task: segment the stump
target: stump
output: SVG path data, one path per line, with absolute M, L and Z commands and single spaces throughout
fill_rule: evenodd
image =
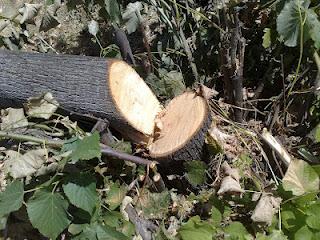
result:
M 120 60 L 93 57 L 16 52 L 0 50 L 0 107 L 8 107 L 24 103 L 29 97 L 38 95 L 49 91 L 65 109 L 83 114 L 89 114 L 102 118 L 106 118 L 110 123 L 111 127 L 117 130 L 133 142 L 146 144 L 152 158 L 159 160 L 189 160 L 201 158 L 205 135 L 210 122 L 210 116 L 207 101 L 195 92 L 189 91 L 175 98 L 164 108 L 147 85 L 131 66 Z

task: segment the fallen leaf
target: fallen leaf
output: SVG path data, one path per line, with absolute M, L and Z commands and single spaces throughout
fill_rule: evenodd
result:
M 128 34 L 135 32 L 138 27 L 140 22 L 139 19 L 138 15 L 142 9 L 143 7 L 141 3 L 142 2 L 136 2 L 132 3 L 129 3 L 126 8 L 126 9 L 123 14 L 123 19 L 127 22 L 125 23 Z
M 231 177 L 231 176 L 227 176 L 223 178 L 220 188 L 217 193 L 218 195 L 222 195 L 226 193 L 236 194 L 240 194 L 244 192 L 241 187 L 238 181 Z
M 224 170 L 225 175 L 230 176 L 234 179 L 239 182 L 240 178 L 239 170 L 235 168 L 231 168 L 229 164 L 225 161 L 222 165 L 222 167 L 221 165 L 223 172 Z
M 19 9 L 19 12 L 23 15 L 20 21 L 20 24 L 23 24 L 25 22 L 29 22 L 33 20 L 33 19 L 37 14 L 39 10 L 42 6 L 42 4 L 33 4 L 25 3 L 23 7 Z
M 255 222 L 266 224 L 269 226 L 271 225 L 273 216 L 278 210 L 282 199 L 278 197 L 276 198 L 269 194 L 262 194 L 262 195 L 252 214 L 251 219 Z
M 52 94 L 48 92 L 48 93 L 45 94 L 39 97 L 29 98 L 27 104 L 25 104 L 26 111 L 27 115 L 33 117 L 46 119 L 46 120 L 50 118 L 57 109 L 59 107 L 59 103 L 53 98 Z
M 46 161 L 47 151 L 44 149 L 38 149 L 36 150 L 31 150 L 27 152 L 24 154 L 19 154 L 21 153 L 15 151 L 9 150 L 6 153 L 6 157 L 4 166 L 4 170 L 6 173 L 11 175 L 14 179 L 30 176 L 36 173 L 43 165 Z
M 8 109 L 2 109 L 1 112 L 1 118 L 0 129 L 3 131 L 5 131 L 18 128 L 22 128 L 28 126 L 28 121 L 24 114 L 24 112 L 22 108 L 18 109 L 10 108 L 6 108 Z
M 293 195 L 298 196 L 302 195 L 308 192 L 315 192 L 319 190 L 319 177 L 317 173 L 315 171 L 307 162 L 300 160 L 292 160 L 282 181 L 283 183 L 283 188 L 287 191 L 292 191 Z

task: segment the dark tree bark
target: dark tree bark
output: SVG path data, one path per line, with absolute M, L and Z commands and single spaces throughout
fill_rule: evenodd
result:
M 53 95 L 64 108 L 82 114 L 87 114 L 106 119 L 110 122 L 111 126 L 129 138 L 135 141 L 139 141 L 146 138 L 129 124 L 116 107 L 109 88 L 109 72 L 112 64 L 119 60 L 106 59 L 93 57 L 66 55 L 57 55 L 33 53 L 6 51 L 1 49 L 0 54 L 0 107 L 7 107 L 21 105 L 30 97 L 43 94 L 50 91 Z

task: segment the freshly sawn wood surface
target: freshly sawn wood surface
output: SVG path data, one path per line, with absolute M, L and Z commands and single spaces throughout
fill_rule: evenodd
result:
M 0 50 L 0 107 L 11 107 L 25 102 L 29 97 L 51 92 L 63 108 L 83 114 L 88 114 L 107 119 L 112 127 L 134 142 L 141 142 L 147 144 L 151 157 L 160 160 L 189 160 L 201 158 L 205 135 L 210 122 L 210 116 L 206 100 L 192 91 L 187 92 L 172 100 L 164 111 L 160 103 L 150 89 L 131 66 L 121 60 L 81 56 L 57 55 L 34 53 L 16 52 Z

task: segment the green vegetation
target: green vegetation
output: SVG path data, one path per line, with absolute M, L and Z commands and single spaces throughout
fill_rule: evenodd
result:
M 144 166 L 106 156 L 101 148 L 101 135 L 86 124 L 74 122 L 56 112 L 58 104 L 50 94 L 30 101 L 25 109 L 2 109 L 0 119 L 0 224 L 2 237 L 36 239 L 43 237 L 54 239 L 131 239 L 139 234 L 144 239 L 196 240 L 205 239 L 256 239 L 260 240 L 301 239 L 320 240 L 320 201 L 319 197 L 320 173 L 320 17 L 320 5 L 318 0 L 262 0 L 258 2 L 229 0 L 160 0 L 128 1 L 124 0 L 12 1 L 2 0 L 0 4 L 0 47 L 12 50 L 23 50 L 54 53 L 84 54 L 105 57 L 121 58 L 120 50 L 114 41 L 114 30 L 123 29 L 127 34 L 136 63 L 136 69 L 163 103 L 187 89 L 203 84 L 219 93 L 211 102 L 214 123 L 207 136 L 208 152 L 206 162 L 195 159 L 185 162 L 179 171 L 168 173 L 159 166 Z M 260 139 L 263 128 L 267 128 L 292 158 L 287 167 L 280 154 Z M 111 136 L 113 149 L 131 154 L 144 152 L 141 147 Z M 42 100 L 48 98 L 54 105 Z

